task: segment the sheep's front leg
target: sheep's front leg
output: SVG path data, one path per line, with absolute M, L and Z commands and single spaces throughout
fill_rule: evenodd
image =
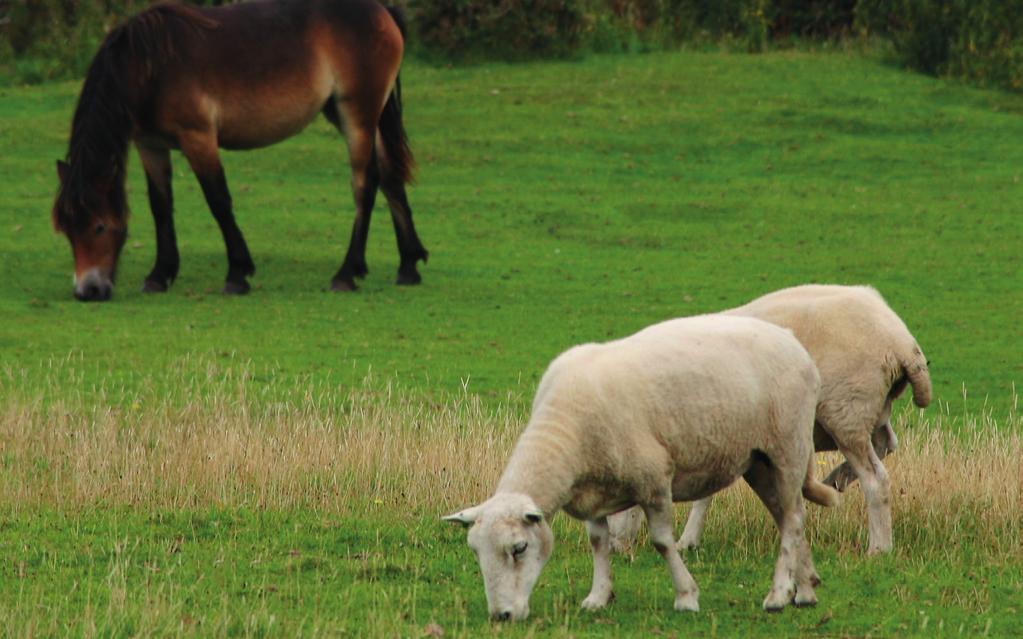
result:
M 673 504 L 669 498 L 666 502 L 653 506 L 643 506 L 647 517 L 649 536 L 655 548 L 666 561 L 671 572 L 675 593 L 674 609 L 680 611 L 699 611 L 698 587 L 682 560 L 674 544 L 673 523 Z
M 608 522 L 606 516 L 595 520 L 585 521 L 593 553 L 594 567 L 591 591 L 581 604 L 584 609 L 591 610 L 596 610 L 604 607 L 613 597 L 612 583 L 610 569 L 610 534 Z
M 680 551 L 683 550 L 695 549 L 699 546 L 706 520 L 707 512 L 713 497 L 709 496 L 693 503 L 684 531 L 678 541 L 677 547 Z

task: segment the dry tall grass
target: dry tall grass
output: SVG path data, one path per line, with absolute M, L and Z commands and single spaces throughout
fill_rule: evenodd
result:
M 244 376 L 204 385 L 191 400 L 140 398 L 112 407 L 76 398 L 50 402 L 9 396 L 0 410 L 0 502 L 3 508 L 73 510 L 109 506 L 156 510 L 234 507 L 269 509 L 311 508 L 334 514 L 392 518 L 434 516 L 485 497 L 494 485 L 525 418 L 520 401 L 494 407 L 469 394 L 438 401 L 385 384 L 347 390 L 311 388 L 287 401 L 272 401 L 250 392 L 252 385 Z M 1023 554 L 1023 472 L 1023 425 L 1014 411 L 1000 424 L 988 415 L 953 417 L 932 409 L 923 416 L 906 408 L 896 420 L 902 446 L 887 462 L 893 487 L 893 514 L 897 547 L 942 554 L 969 551 L 1019 557 Z M 752 552 L 762 552 L 778 543 L 765 511 L 746 487 L 729 489 L 715 502 L 708 525 L 707 543 L 724 538 Z M 815 544 L 856 551 L 865 540 L 865 514 L 859 488 L 852 487 L 839 507 L 827 510 L 811 506 L 809 527 Z M 822 474 L 839 459 L 820 456 Z

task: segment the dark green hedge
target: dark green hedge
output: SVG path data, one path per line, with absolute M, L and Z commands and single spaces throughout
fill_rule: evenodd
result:
M 890 38 L 903 62 L 910 67 L 932 74 L 960 78 L 979 84 L 1019 90 L 1023 88 L 1023 0 L 860 0 L 856 9 L 858 23 L 865 29 Z
M 568 57 L 591 51 L 672 48 L 686 43 L 699 45 L 725 42 L 751 52 L 792 39 L 825 40 L 868 35 L 890 38 L 903 64 L 925 72 L 1018 90 L 1023 89 L 1023 0 L 440 0 L 394 0 L 405 5 L 412 27 L 411 50 L 426 57 L 447 61 Z M 0 0 L 0 71 L 3 83 L 40 81 L 81 75 L 107 30 L 123 18 L 151 4 L 151 0 Z M 219 4 L 233 0 L 191 0 L 197 4 Z
M 670 47 L 685 43 L 703 43 L 727 40 L 754 51 L 763 49 L 772 38 L 833 38 L 848 35 L 853 25 L 855 0 L 495 0 L 487 2 L 472 2 L 465 0 L 409 0 L 408 11 L 417 28 L 418 48 L 422 53 L 451 60 L 486 58 L 517 59 L 532 57 L 564 57 L 591 50 Z
M 107 31 L 123 19 L 154 3 L 150 0 L 0 0 L 0 73 L 5 83 L 35 83 L 51 79 L 82 76 Z M 223 4 L 225 0 L 193 0 L 192 4 L 209 5 Z
M 1023 90 L 1023 0 L 493 0 L 485 3 L 462 0 L 409 0 L 409 12 L 417 29 L 418 51 L 450 60 L 482 58 L 564 57 L 591 50 L 676 47 L 683 44 L 728 42 L 753 52 L 794 39 L 829 40 L 877 35 L 891 40 L 902 64 L 927 73 L 959 78 L 980 84 Z

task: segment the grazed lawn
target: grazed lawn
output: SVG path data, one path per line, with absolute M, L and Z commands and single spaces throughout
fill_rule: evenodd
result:
M 581 526 L 559 516 L 557 550 L 534 595 L 532 622 L 513 628 L 487 624 L 481 579 L 461 531 L 438 522 L 438 515 L 487 493 L 547 361 L 570 344 L 619 336 L 661 319 L 733 306 L 770 290 L 807 281 L 874 284 L 905 319 L 930 359 L 937 400 L 924 417 L 904 411 L 902 429 L 1020 430 L 1016 394 L 1023 376 L 1023 217 L 1016 211 L 1023 195 L 1023 99 L 903 73 L 867 56 L 793 52 L 754 56 L 696 53 L 593 57 L 580 62 L 442 69 L 411 62 L 403 72 L 407 124 L 421 169 L 410 197 L 430 257 L 420 288 L 393 287 L 397 258 L 387 213 L 379 209 L 368 252 L 371 273 L 355 295 L 325 291 L 347 244 L 352 214 L 343 145 L 325 121 L 277 148 L 225 157 L 237 213 L 257 264 L 253 294 L 242 299 L 219 296 L 226 267 L 222 242 L 186 164 L 176 157 L 176 204 L 183 270 L 169 295 L 145 296 L 138 290 L 154 256 L 152 225 L 137 160 L 129 168 L 133 220 L 113 302 L 87 306 L 71 299 L 68 243 L 48 228 L 56 158 L 63 156 L 77 84 L 0 90 L 0 466 L 6 471 L 0 486 L 0 619 L 10 635 L 420 636 L 434 620 L 451 636 L 683 636 L 964 636 L 1020 634 L 1023 564 L 1019 551 L 980 541 L 971 517 L 991 504 L 949 502 L 950 524 L 910 515 L 915 494 L 900 494 L 894 472 L 897 553 L 886 559 L 865 558 L 858 549 L 866 530 L 835 531 L 827 512 L 813 550 L 824 581 L 819 608 L 768 616 L 758 609 L 769 583 L 774 553 L 765 514 L 758 510 L 709 527 L 706 549 L 686 558 L 702 590 L 699 615 L 674 615 L 667 570 L 649 549 L 614 563 L 618 600 L 605 612 L 589 616 L 578 611 L 591 571 Z M 408 408 L 408 423 L 386 433 L 416 432 L 421 416 L 460 397 L 478 398 L 484 429 L 440 431 L 469 454 L 490 450 L 489 465 L 417 469 L 444 479 L 406 509 L 401 489 L 371 466 L 298 474 L 290 489 L 356 486 L 327 500 L 290 503 L 199 490 L 166 500 L 159 473 L 139 479 L 136 502 L 117 491 L 127 460 L 156 450 L 155 435 L 134 439 L 139 424 L 164 418 L 172 425 L 221 393 L 223 381 L 244 380 L 245 399 L 228 394 L 214 417 L 227 429 L 243 411 L 265 411 L 283 425 L 337 401 L 353 413 L 364 395 Z M 74 448 L 16 447 L 24 425 L 74 442 L 109 427 L 111 464 L 97 464 L 93 497 L 9 489 L 11 485 L 82 488 Z M 236 458 L 220 467 L 225 481 L 261 475 L 241 436 Z M 1020 539 L 1019 520 L 998 529 L 1004 539 Z M 856 523 L 858 489 L 840 517 Z M 264 425 L 242 434 L 288 437 Z M 751 521 L 760 535 L 741 536 Z
M 660 319 L 736 305 L 769 290 L 809 281 L 874 284 L 905 319 L 931 361 L 938 400 L 954 413 L 979 408 L 984 402 L 1004 413 L 1023 369 L 1022 218 L 1019 213 L 1023 98 L 956 86 L 892 69 L 866 57 L 782 52 L 763 56 L 680 53 L 447 70 L 409 64 L 404 73 L 407 122 L 421 170 L 410 196 L 431 260 L 417 290 L 392 286 L 398 260 L 387 213 L 379 210 L 368 254 L 371 273 L 357 296 L 324 292 L 348 242 L 352 213 L 343 145 L 325 121 L 277 148 L 225 157 L 238 215 L 256 260 L 255 295 L 227 300 L 218 295 L 227 268 L 222 242 L 184 160 L 176 160 L 176 198 L 183 271 L 169 296 L 146 297 L 138 289 L 156 254 L 142 177 L 135 157 L 129 170 L 133 221 L 114 304 L 94 307 L 73 302 L 70 289 L 71 256 L 65 240 L 52 234 L 47 220 L 55 186 L 54 159 L 63 155 L 77 86 L 70 83 L 0 93 L 0 309 L 5 319 L 0 338 L 7 366 L 33 379 L 71 353 L 90 374 L 132 388 L 138 371 L 159 371 L 198 354 L 279 367 L 286 373 L 358 383 L 370 369 L 426 388 L 528 396 L 545 363 L 570 344 L 622 335 Z
M 49 408 L 15 401 L 0 416 L 2 456 L 0 539 L 0 623 L 15 635 L 421 636 L 435 623 L 449 636 L 704 636 L 1013 636 L 1018 633 L 1023 582 L 1023 481 L 1017 468 L 1023 445 L 1018 418 L 1000 431 L 981 421 L 959 425 L 970 434 L 964 441 L 947 424 L 903 411 L 896 422 L 903 448 L 888 461 L 892 480 L 895 553 L 884 557 L 865 557 L 864 501 L 856 488 L 834 509 L 809 508 L 807 528 L 823 583 L 818 608 L 768 615 L 759 608 L 770 582 L 778 537 L 765 510 L 745 486 L 727 490 L 712 508 L 703 548 L 686 556 L 701 591 L 701 613 L 674 614 L 669 572 L 643 539 L 633 555 L 614 558 L 616 600 L 604 611 L 589 615 L 578 608 L 592 573 L 583 525 L 560 515 L 554 518 L 555 552 L 532 597 L 530 622 L 510 627 L 489 624 L 477 564 L 460 527 L 441 522 L 437 516 L 481 500 L 493 486 L 524 417 L 515 410 L 493 410 L 473 395 L 452 396 L 438 403 L 401 391 L 384 394 L 365 388 L 331 397 L 312 388 L 305 403 L 271 404 L 246 382 L 211 383 L 185 408 L 172 399 L 142 397 L 123 409 L 83 408 L 75 396 Z M 818 460 L 825 471 L 837 461 L 829 455 Z

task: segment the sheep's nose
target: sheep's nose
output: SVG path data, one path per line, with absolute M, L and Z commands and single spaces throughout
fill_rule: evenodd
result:
M 494 613 L 492 616 L 493 619 L 497 621 L 507 621 L 511 619 L 512 615 L 511 611 L 502 611 L 504 612 Z

